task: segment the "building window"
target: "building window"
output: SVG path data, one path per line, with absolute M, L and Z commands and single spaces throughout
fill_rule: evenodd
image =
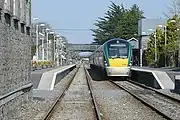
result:
M 10 14 L 6 13 L 4 14 L 5 18 L 5 21 L 8 26 L 11 26 L 11 18 Z
M 24 33 L 25 33 L 25 26 L 22 22 L 21 24 L 21 32 Z
M 30 35 L 30 27 L 26 27 L 26 31 L 27 35 Z
M 14 28 L 17 30 L 19 30 L 19 23 L 18 25 L 19 21 L 20 20 L 14 19 Z

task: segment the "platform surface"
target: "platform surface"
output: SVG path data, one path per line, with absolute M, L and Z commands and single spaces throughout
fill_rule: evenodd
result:
M 31 71 L 31 77 L 33 84 L 33 89 L 37 89 L 38 86 L 42 75 L 45 71 L 46 72 L 59 68 L 63 67 L 61 66 L 57 66 L 59 67 L 48 68 L 39 70 Z
M 40 90 L 53 90 L 56 78 L 56 75 L 64 71 L 73 67 L 74 66 L 75 66 L 75 64 L 73 65 L 69 65 L 65 66 L 55 69 L 54 69 L 50 71 L 45 72 L 43 73 L 41 78 L 37 89 Z
M 51 68 L 39 70 L 31 72 L 32 79 L 33 83 L 33 89 L 39 89 L 46 90 L 50 90 L 51 87 L 53 83 L 52 83 L 54 79 L 55 81 L 56 76 L 53 76 L 56 74 L 72 67 L 73 66 L 75 66 L 75 64 L 72 65 L 62 66 Z

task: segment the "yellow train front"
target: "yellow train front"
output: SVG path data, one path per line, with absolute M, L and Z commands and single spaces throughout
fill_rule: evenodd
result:
M 101 69 L 101 70 L 106 72 L 107 76 L 111 77 L 116 76 L 129 77 L 130 75 L 131 61 L 132 51 L 132 47 L 130 43 L 123 39 L 117 38 L 109 40 L 102 45 L 94 52 L 92 54 L 90 57 L 90 64 L 91 68 L 97 67 L 95 68 Z

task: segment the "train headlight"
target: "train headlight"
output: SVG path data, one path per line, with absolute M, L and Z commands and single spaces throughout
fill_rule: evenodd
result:
M 106 61 L 104 61 L 105 66 L 107 66 L 108 65 Z
M 132 66 L 132 61 L 130 61 L 129 66 Z

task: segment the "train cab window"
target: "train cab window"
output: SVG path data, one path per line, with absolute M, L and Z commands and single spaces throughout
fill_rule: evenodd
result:
M 109 51 L 108 49 L 109 55 L 109 57 L 112 58 L 127 58 L 128 56 L 128 46 L 125 44 L 110 44 L 109 47 Z

